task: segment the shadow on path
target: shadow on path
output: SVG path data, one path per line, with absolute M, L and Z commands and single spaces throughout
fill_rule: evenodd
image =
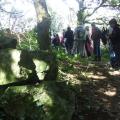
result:
M 75 112 L 73 115 L 73 116 L 72 120 L 120 120 L 120 71 L 114 71 L 114 70 L 107 67 L 103 64 L 96 65 L 94 65 L 87 68 L 87 69 L 81 66 L 80 69 L 82 69 L 82 72 L 86 72 L 86 75 L 82 77 L 78 77 L 79 80 L 81 81 L 80 90 L 79 92 L 76 92 L 76 102 Z

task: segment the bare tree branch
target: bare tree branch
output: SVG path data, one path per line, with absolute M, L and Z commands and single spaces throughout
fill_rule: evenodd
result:
M 11 12 L 4 9 L 0 6 L 0 11 L 4 12 L 8 14 L 21 14 L 23 12 Z
M 102 0 L 102 1 L 99 6 L 95 8 L 92 12 L 92 13 L 89 14 L 85 16 L 84 20 L 88 17 L 92 16 L 100 7 L 102 7 L 105 2 L 107 2 L 107 0 Z
M 101 6 L 104 7 L 110 7 L 116 9 L 120 9 L 120 4 L 114 5 L 110 4 L 106 4 L 106 5 Z

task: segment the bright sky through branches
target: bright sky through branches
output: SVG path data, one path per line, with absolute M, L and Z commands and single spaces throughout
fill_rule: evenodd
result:
M 77 2 L 75 1 L 77 0 L 45 0 L 47 1 L 47 5 L 53 9 L 53 11 L 55 11 L 61 18 L 62 16 L 64 27 L 67 27 L 69 25 L 75 27 L 77 22 L 77 18 L 76 15 L 79 8 L 79 6 Z M 1 0 L 0 3 L 5 2 L 3 1 L 7 2 L 7 4 L 2 7 L 7 11 L 10 11 L 14 9 L 15 9 L 21 12 L 22 10 L 24 17 L 23 15 L 24 19 L 34 19 L 34 21 L 36 20 L 36 16 L 34 6 L 32 3 L 32 0 L 7 0 L 5 1 L 6 0 Z M 95 19 L 101 17 L 105 17 L 109 16 L 110 17 L 114 16 L 115 11 L 113 12 L 105 8 L 100 8 L 92 17 L 91 15 L 91 19 Z M 93 8 L 97 5 L 95 4 L 97 3 L 93 2 L 92 3 L 91 5 L 90 2 L 91 0 L 85 0 L 86 1 L 85 4 L 86 7 L 92 6 Z M 35 23 L 35 22 L 31 23 L 28 24 L 31 24 L 33 27 Z M 6 26 L 5 21 L 9 19 L 8 18 L 5 18 L 7 19 L 3 21 Z M 90 11 L 92 9 L 89 9 L 89 13 Z M 96 0 L 92 0 L 93 1 L 94 1 Z M 18 21 L 19 23 L 19 20 Z

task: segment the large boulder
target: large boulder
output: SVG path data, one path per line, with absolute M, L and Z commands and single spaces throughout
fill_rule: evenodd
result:
M 17 44 L 17 37 L 14 35 L 9 33 L 8 35 L 8 33 L 4 33 L 4 31 L 0 31 L 0 49 L 11 48 L 16 48 Z
M 74 110 L 74 96 L 67 85 L 63 82 L 58 82 L 58 83 L 54 81 L 44 81 L 43 83 L 38 85 L 33 86 L 29 86 L 11 87 L 9 88 L 1 95 L 0 100 L 0 119 L 3 119 L 8 120 L 6 119 L 13 120 L 71 120 L 72 115 Z
M 5 41 L 0 41 L 0 120 L 70 120 L 74 110 L 74 96 L 69 88 L 66 84 L 65 82 L 56 82 L 57 77 L 58 67 L 55 55 L 50 51 L 29 51 L 12 49 L 16 47 L 16 43 L 14 39 L 8 39 Z M 38 84 L 35 84 L 29 85 L 30 81 L 43 81 Z M 22 80 L 22 85 L 21 83 Z
M 46 51 L 32 51 L 34 52 L 23 51 L 15 49 L 4 49 L 0 50 L 0 85 L 1 85 L 14 82 L 16 81 L 25 80 L 29 80 L 29 79 L 34 81 L 35 80 L 55 80 L 57 77 L 57 61 L 56 63 L 55 55 L 53 53 Z
M 2 49 L 4 50 L 0 50 L 0 58 L 1 56 L 0 63 L 0 115 L 0 119 L 4 120 L 58 120 L 70 120 L 74 110 L 74 96 L 69 88 L 66 84 L 65 82 L 56 82 L 55 80 L 57 77 L 57 63 L 55 59 L 56 58 L 53 53 L 46 51 L 32 51 L 32 52 L 16 50 L 17 49 Z M 19 86 L 20 81 L 28 81 L 33 80 L 31 81 L 36 81 L 37 78 L 37 80 L 41 80 L 43 81 L 38 84 L 26 85 L 26 84 Z M 18 83 L 17 86 L 12 86 L 13 83 Z M 4 84 L 5 85 L 10 85 L 8 86 L 3 89 Z

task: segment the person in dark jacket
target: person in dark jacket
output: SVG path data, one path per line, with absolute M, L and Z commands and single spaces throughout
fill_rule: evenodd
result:
M 101 61 L 101 54 L 100 45 L 100 41 L 102 34 L 102 33 L 98 27 L 96 27 L 95 23 L 93 23 L 91 24 L 92 28 L 92 33 L 91 38 L 93 41 L 93 51 L 94 57 L 94 61 Z
M 68 27 L 66 32 L 65 33 L 64 37 L 65 41 L 65 46 L 68 54 L 72 54 L 71 53 L 73 46 L 74 37 L 73 32 L 70 27 Z
M 102 30 L 102 39 L 101 37 L 103 45 L 106 45 L 108 41 L 107 40 L 107 36 L 108 32 L 107 28 L 103 27 Z
M 117 23 L 116 19 L 111 19 L 109 22 L 110 27 L 112 28 L 112 32 L 109 37 L 111 44 L 112 47 L 114 52 L 115 52 L 116 60 L 116 67 L 120 67 L 120 27 Z
M 85 35 L 85 30 L 84 25 L 80 24 L 82 25 L 79 25 L 79 26 L 75 28 L 74 35 L 74 40 L 73 51 L 72 49 L 73 54 L 77 54 L 81 56 L 79 57 L 85 57 L 86 53 L 85 48 L 85 40 L 86 42 Z
M 60 43 L 60 39 L 58 34 L 54 34 L 54 36 L 52 42 L 52 43 L 54 47 L 58 47 Z

